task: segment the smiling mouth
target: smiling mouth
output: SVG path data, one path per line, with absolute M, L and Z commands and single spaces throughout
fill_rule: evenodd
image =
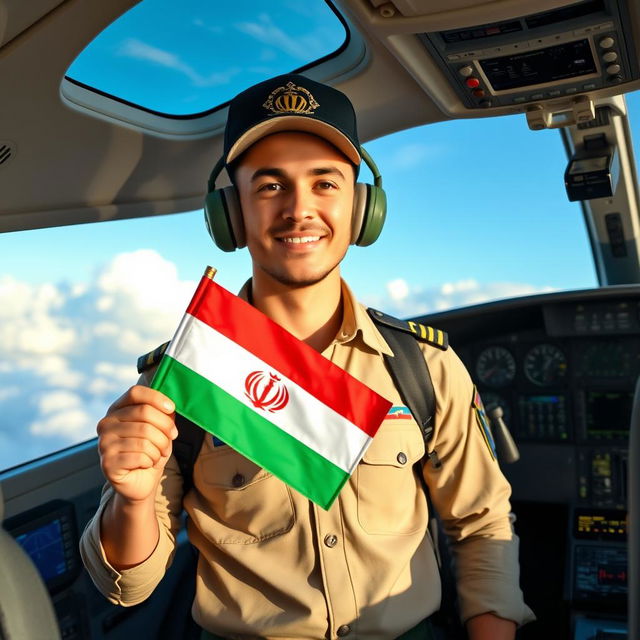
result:
M 287 237 L 279 238 L 280 241 L 286 244 L 302 244 L 314 242 L 319 241 L 321 237 L 319 236 L 307 236 L 303 237 Z

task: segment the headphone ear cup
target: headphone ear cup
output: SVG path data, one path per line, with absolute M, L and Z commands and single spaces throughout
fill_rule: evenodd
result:
M 204 213 L 206 227 L 216 246 L 227 253 L 246 246 L 246 240 L 240 205 L 235 187 L 226 187 L 208 193 L 205 199 Z
M 351 239 L 350 244 L 355 245 L 360 236 L 362 229 L 368 197 L 367 190 L 367 185 L 363 183 L 356 183 L 355 186 L 353 208 L 352 220 Z
M 357 182 L 354 198 L 354 208 L 352 222 L 352 244 L 359 246 L 368 246 L 374 243 L 381 233 L 386 217 L 387 204 L 385 191 L 381 187 Z

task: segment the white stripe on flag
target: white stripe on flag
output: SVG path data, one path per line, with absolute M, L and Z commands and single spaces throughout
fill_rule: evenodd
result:
M 362 430 L 247 350 L 224 336 L 196 318 L 187 314 L 183 319 L 174 339 L 167 350 L 166 354 L 215 384 L 257 413 L 343 470 L 350 474 L 361 458 L 371 438 Z M 252 371 L 263 371 L 268 374 L 277 373 L 289 392 L 290 398 L 286 408 L 273 413 L 256 409 L 245 394 L 245 380 Z

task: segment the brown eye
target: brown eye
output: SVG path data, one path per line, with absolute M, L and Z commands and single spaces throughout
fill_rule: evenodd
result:
M 258 189 L 259 192 L 275 192 L 283 189 L 282 185 L 281 185 L 277 183 L 266 183 L 268 184 L 261 185 Z

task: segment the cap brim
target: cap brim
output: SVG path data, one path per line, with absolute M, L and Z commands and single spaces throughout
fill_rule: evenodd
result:
M 263 121 L 248 130 L 236 141 L 227 154 L 226 163 L 230 163 L 237 158 L 252 145 L 268 135 L 279 132 L 288 131 L 296 131 L 314 134 L 328 141 L 344 154 L 347 158 L 357 166 L 361 163 L 361 157 L 359 151 L 347 137 L 341 131 L 325 122 L 302 116 L 279 116 L 272 119 Z

